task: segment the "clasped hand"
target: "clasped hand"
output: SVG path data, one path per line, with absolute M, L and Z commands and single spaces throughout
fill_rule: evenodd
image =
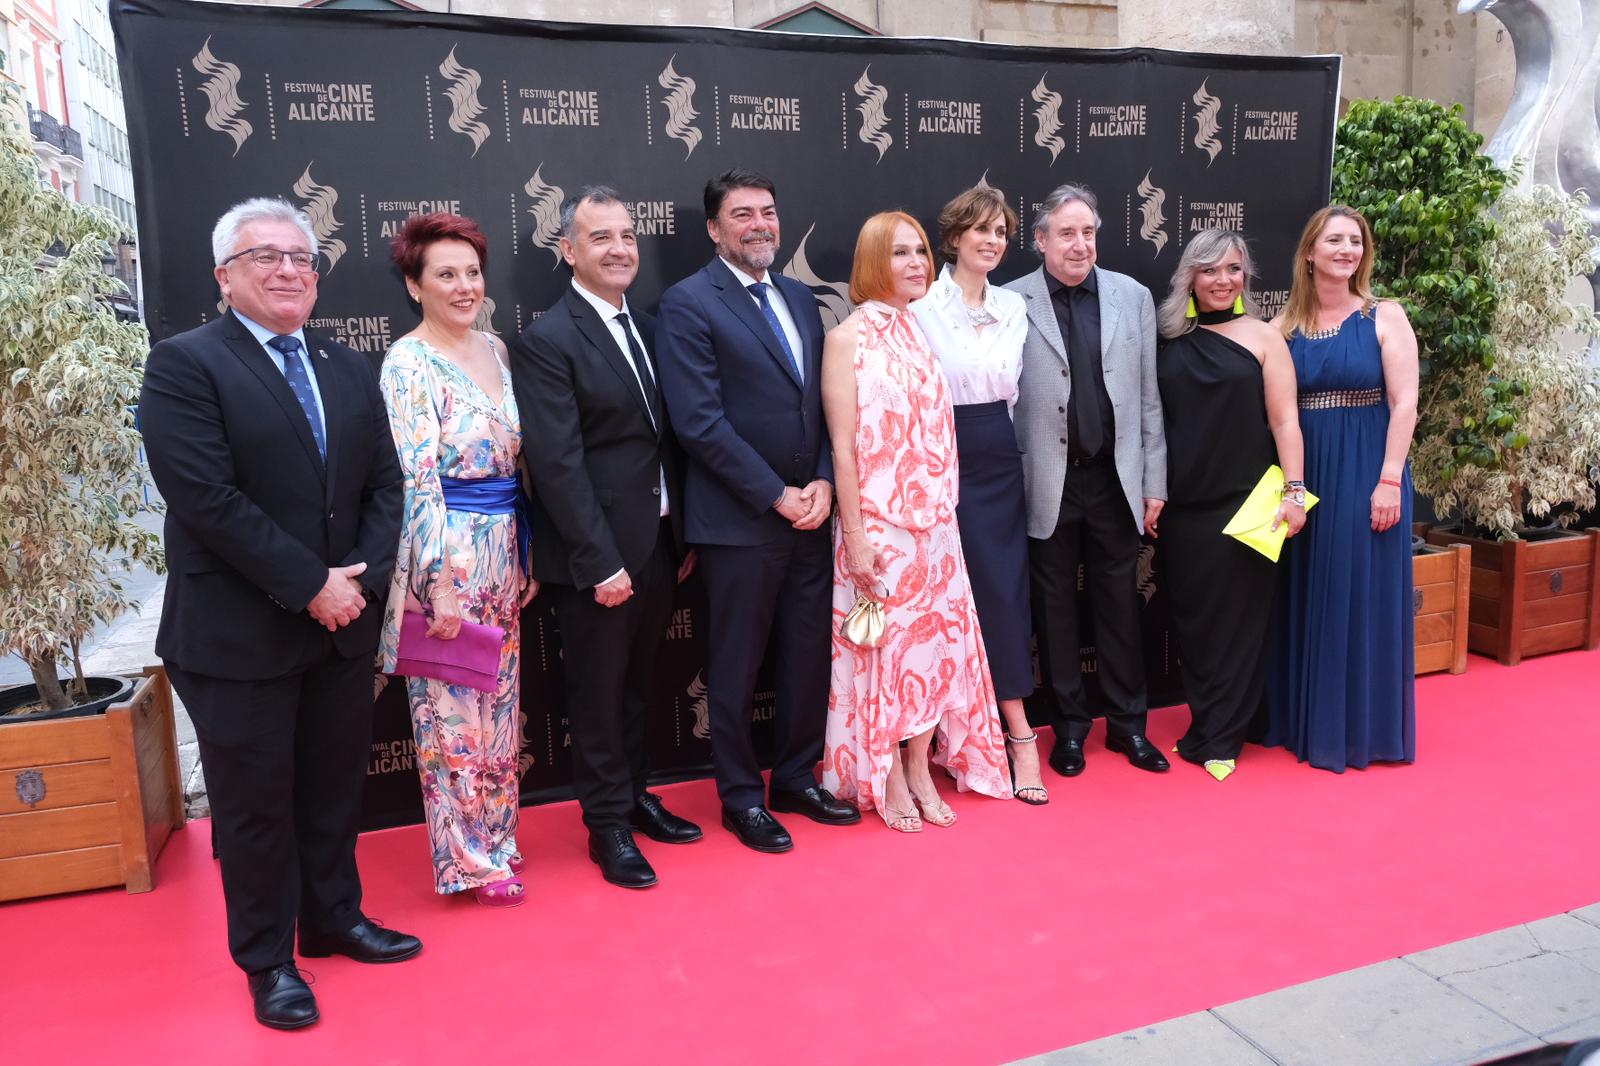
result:
M 366 570 L 366 564 L 361 562 L 347 566 L 330 568 L 324 585 L 308 605 L 307 612 L 331 633 L 351 623 L 362 613 L 366 603 L 363 588 L 355 578 Z
M 786 487 L 775 508 L 797 530 L 809 530 L 817 528 L 831 513 L 832 485 L 824 479 L 816 479 L 803 488 Z

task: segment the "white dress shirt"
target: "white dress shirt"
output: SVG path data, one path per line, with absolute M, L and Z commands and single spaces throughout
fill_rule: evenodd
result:
M 592 306 L 610 332 L 624 359 L 633 372 L 642 397 L 648 395 L 640 376 L 640 370 L 633 360 L 623 324 L 617 317 L 621 314 L 628 314 L 627 328 L 641 352 L 648 352 L 624 297 L 620 308 L 613 306 L 606 300 L 588 291 L 574 278 L 571 284 L 576 293 Z M 659 515 L 664 518 L 670 514 L 668 491 L 663 466 L 659 469 L 660 505 Z M 623 568 L 598 584 L 605 584 L 615 580 L 627 571 Z M 655 416 L 651 415 L 651 422 L 655 427 Z
M 259 343 L 280 373 L 286 373 L 285 356 L 267 342 L 280 335 L 254 321 L 235 309 L 231 309 L 233 313 Z M 299 357 L 316 400 L 316 408 L 323 435 L 326 440 L 326 419 L 317 376 L 310 361 L 311 357 L 304 337 L 303 328 L 298 328 L 291 333 L 282 335 L 291 336 L 300 342 Z
M 759 311 L 760 302 L 749 290 L 749 286 L 760 281 L 766 285 L 766 297 L 782 328 L 794 358 L 802 383 L 805 379 L 805 355 L 801 335 L 780 290 L 773 282 L 769 270 L 765 279 L 757 279 L 722 257 L 722 262 L 729 268 Z
M 992 284 L 985 284 L 984 309 L 997 320 L 980 331 L 970 322 L 960 289 L 947 265 L 922 299 L 912 302 L 911 308 L 941 366 L 950 387 L 953 405 L 978 404 L 1004 400 L 1010 409 L 1016 404 L 1023 346 L 1027 333 L 1026 300 L 1019 294 Z

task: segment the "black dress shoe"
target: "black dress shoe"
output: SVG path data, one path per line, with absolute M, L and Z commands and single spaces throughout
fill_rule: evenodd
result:
M 589 856 L 599 867 L 605 880 L 618 886 L 634 889 L 647 888 L 656 884 L 658 880 L 656 873 L 638 848 L 629 829 L 624 827 L 614 827 L 590 832 L 588 850 Z
M 303 930 L 299 937 L 300 955 L 309 958 L 320 958 L 335 954 L 343 955 L 362 963 L 392 963 L 411 958 L 421 952 L 422 942 L 416 937 L 387 929 L 364 917 L 354 927 L 342 934 L 331 936 L 313 934 Z
M 1085 760 L 1082 739 L 1063 738 L 1057 740 L 1048 757 L 1048 762 L 1053 771 L 1065 777 L 1075 777 L 1085 770 Z
M 704 834 L 699 826 L 668 811 L 658 796 L 645 792 L 637 796 L 630 820 L 634 830 L 641 832 L 654 841 L 670 844 L 681 844 L 700 840 Z
M 772 816 L 764 806 L 757 806 L 737 811 L 723 808 L 722 825 L 735 834 L 744 845 L 754 850 L 767 853 L 780 853 L 793 849 L 792 839 L 785 829 Z
M 834 825 L 846 825 L 858 823 L 861 819 L 860 811 L 853 806 L 837 799 L 827 790 L 816 786 L 800 790 L 771 789 L 769 807 L 772 811 L 800 814 L 818 823 Z
M 1150 772 L 1166 772 L 1170 767 L 1169 762 L 1153 744 L 1142 734 L 1119 736 L 1108 732 L 1106 739 L 1107 749 L 1125 754 L 1132 766 Z
M 248 975 L 248 984 L 254 1003 L 255 1018 L 261 1025 L 282 1030 L 298 1029 L 315 1023 L 320 1016 L 314 996 L 296 968 L 291 962 Z

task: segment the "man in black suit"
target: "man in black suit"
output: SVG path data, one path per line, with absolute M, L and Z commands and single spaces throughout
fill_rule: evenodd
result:
M 363 917 L 355 848 L 371 734 L 373 663 L 388 577 L 397 552 L 403 480 L 372 365 L 365 357 L 328 339 L 303 332 L 317 292 L 315 235 L 305 216 L 283 200 L 255 199 L 234 206 L 213 231 L 215 277 L 231 310 L 211 323 L 162 341 L 149 354 L 140 403 L 140 422 L 152 475 L 166 502 L 165 547 L 169 575 L 156 649 L 195 724 L 221 864 L 231 954 L 248 978 L 258 1022 L 281 1030 L 307 1026 L 319 1018 L 316 1002 L 292 961 L 296 926 L 303 956 L 342 954 L 363 962 L 396 962 L 420 951 L 418 939 L 382 927 Z
M 562 204 L 560 251 L 573 272 L 572 286 L 511 345 L 512 375 L 524 432 L 523 450 L 534 485 L 532 516 L 535 575 L 554 600 L 562 641 L 574 783 L 589 833 L 589 853 L 608 882 L 632 889 L 655 885 L 658 876 L 634 842 L 633 829 L 661 843 L 688 843 L 702 838 L 701 828 L 668 812 L 658 797 L 646 791 L 648 728 L 657 652 L 670 619 L 673 587 L 690 573 L 694 557 L 684 549 L 679 468 L 652 357 L 655 321 L 631 308 L 624 294 L 639 270 L 636 236 L 629 210 L 612 189 L 593 185 Z
M 771 272 L 780 234 L 773 182 L 748 170 L 732 170 L 707 182 L 704 199 L 708 233 L 718 252 L 705 267 L 667 290 L 660 305 L 659 352 L 663 384 L 675 431 L 688 457 L 685 492 L 687 539 L 697 546 L 710 609 L 707 674 L 711 739 L 724 825 L 749 847 L 764 852 L 788 851 L 793 839 L 770 813 L 750 733 L 757 671 L 770 643 L 775 658 L 777 750 L 771 777 L 770 810 L 797 813 L 829 825 L 858 822 L 860 813 L 818 786 L 813 772 L 823 750 L 829 680 L 832 559 L 826 522 L 832 507 L 832 468 L 819 390 L 823 330 L 815 298 L 806 286 Z

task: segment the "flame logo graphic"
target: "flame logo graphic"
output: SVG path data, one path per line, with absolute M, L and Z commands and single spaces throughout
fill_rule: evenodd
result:
M 841 282 L 831 282 L 821 279 L 810 265 L 806 253 L 806 245 L 815 228 L 814 222 L 799 242 L 791 259 L 781 272 L 783 276 L 796 280 L 810 288 L 819 305 L 819 309 L 825 328 L 831 329 L 849 316 L 853 309 L 849 296 L 848 284 Z
M 1162 211 L 1166 194 L 1164 190 L 1152 184 L 1150 180 L 1150 171 L 1145 175 L 1135 190 L 1140 199 L 1140 207 L 1142 218 L 1140 229 L 1140 237 L 1152 243 L 1155 249 L 1155 255 L 1159 256 L 1169 237 L 1164 229 L 1165 219 Z
M 311 177 L 310 170 L 315 161 L 307 165 L 302 175 L 293 186 L 293 193 L 302 200 L 301 206 L 311 223 L 317 238 L 319 251 L 327 257 L 327 269 L 330 274 L 346 250 L 345 242 L 333 238 L 332 234 L 343 227 L 333 214 L 338 200 L 337 189 L 320 184 Z
M 660 102 L 667 109 L 668 115 L 665 127 L 667 135 L 686 144 L 686 161 L 703 138 L 702 131 L 693 123 L 699 114 L 693 105 L 693 94 L 696 89 L 695 81 L 676 72 L 673 65 L 675 53 L 658 76 L 658 83 L 669 91 Z
M 687 688 L 685 696 L 691 703 L 691 712 L 694 716 L 693 735 L 703 740 L 710 737 L 708 687 L 703 677 L 705 671 L 701 670 Z
M 496 311 L 496 304 L 492 298 L 485 296 L 481 304 L 480 309 L 474 321 L 472 328 L 480 332 L 498 333 L 493 324 L 493 316 Z
M 1136 582 L 1138 592 L 1146 605 L 1150 602 L 1159 587 L 1156 578 L 1155 556 L 1156 550 L 1155 545 L 1142 545 L 1136 565 Z
M 446 92 L 453 108 L 448 124 L 450 129 L 468 137 L 474 143 L 473 156 L 492 133 L 489 126 L 478 119 L 486 111 L 477 96 L 482 80 L 476 70 L 463 66 L 456 60 L 454 46 L 450 52 L 438 68 L 440 74 L 452 82 Z
M 863 101 L 856 109 L 862 115 L 862 125 L 858 135 L 860 140 L 877 148 L 880 163 L 887 150 L 893 143 L 893 137 L 885 130 L 890 121 L 884 107 L 888 95 L 887 90 L 871 81 L 868 75 L 870 63 L 853 86 L 854 91 Z
M 1032 99 L 1040 105 L 1033 113 L 1038 125 L 1034 140 L 1037 145 L 1048 150 L 1054 163 L 1065 146 L 1065 142 L 1059 135 L 1062 125 L 1060 114 L 1063 99 L 1060 94 L 1047 88 L 1043 75 L 1030 94 Z
M 1220 128 L 1217 118 L 1221 105 L 1220 99 L 1208 93 L 1205 80 L 1192 97 L 1192 101 L 1198 107 L 1194 116 L 1196 131 L 1193 143 L 1196 147 L 1205 151 L 1209 157 L 1208 167 L 1220 153 L 1222 149 L 1218 136 Z
M 237 95 L 241 72 L 237 65 L 217 59 L 209 49 L 210 39 L 209 35 L 198 53 L 191 60 L 193 67 L 207 79 L 200 86 L 208 101 L 205 123 L 210 129 L 227 134 L 235 143 L 234 157 L 253 132 L 252 123 L 237 116 L 249 105 Z
M 563 189 L 544 181 L 541 174 L 542 162 L 524 187 L 524 191 L 533 201 L 528 210 L 536 222 L 531 238 L 535 245 L 550 251 L 556 259 L 552 269 L 563 261 L 559 245 L 560 233 L 560 206 L 566 196 Z

